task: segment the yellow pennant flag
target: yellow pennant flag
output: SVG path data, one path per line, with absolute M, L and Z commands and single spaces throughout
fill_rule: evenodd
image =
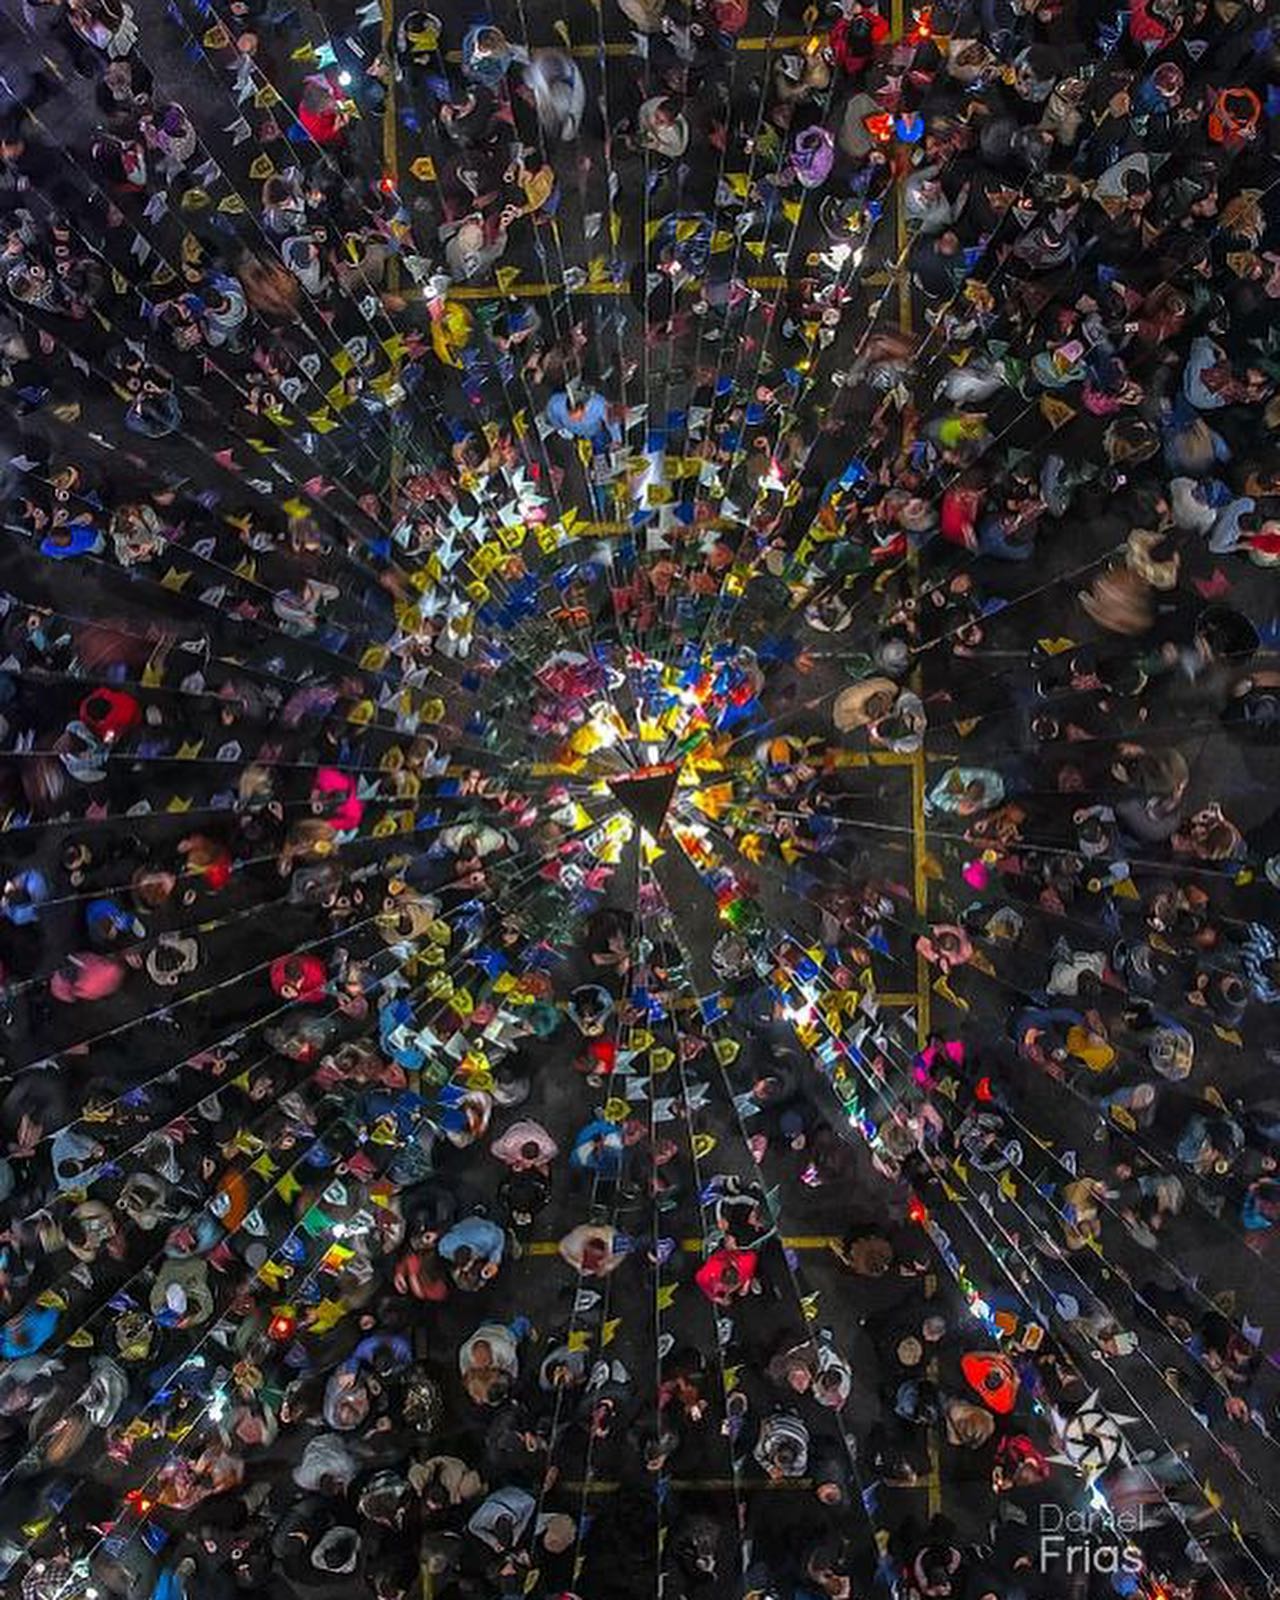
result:
M 342 1318 L 346 1313 L 347 1308 L 343 1302 L 326 1297 L 313 1307 L 307 1317 L 307 1331 L 323 1333 L 330 1331 Z
M 932 986 L 935 993 L 959 1009 L 968 1012 L 970 1008 L 970 1003 L 953 990 L 945 977 L 939 977 Z
M 1055 432 L 1075 417 L 1076 413 L 1072 407 L 1050 395 L 1043 395 L 1040 401 L 1038 409 Z

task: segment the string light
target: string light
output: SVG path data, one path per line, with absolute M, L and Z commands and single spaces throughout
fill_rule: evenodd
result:
M 268 1325 L 268 1335 L 276 1342 L 283 1343 L 291 1339 L 295 1333 L 297 1324 L 296 1317 L 291 1309 L 280 1309 L 273 1315 Z

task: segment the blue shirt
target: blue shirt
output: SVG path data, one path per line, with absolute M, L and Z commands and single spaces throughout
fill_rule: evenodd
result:
M 623 1145 L 621 1130 L 617 1124 L 598 1118 L 584 1127 L 575 1137 L 569 1158 L 571 1166 L 580 1170 L 593 1170 L 605 1175 L 615 1175 L 621 1168 Z
M 462 1219 L 447 1231 L 438 1244 L 438 1254 L 447 1261 L 452 1261 L 460 1249 L 468 1248 L 474 1258 L 501 1264 L 505 1246 L 505 1231 L 487 1218 L 473 1216 Z

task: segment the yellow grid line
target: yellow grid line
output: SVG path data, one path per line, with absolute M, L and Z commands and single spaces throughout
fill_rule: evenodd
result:
M 803 48 L 811 42 L 813 34 L 797 34 L 773 37 L 755 36 L 734 40 L 733 50 L 746 53 L 758 53 Z M 634 43 L 614 41 L 605 43 L 603 50 L 605 56 L 611 59 L 630 58 L 641 59 Z M 602 47 L 597 43 L 571 45 L 566 53 L 578 59 L 593 59 L 599 56 Z M 462 59 L 460 51 L 450 51 L 445 59 L 456 65 Z M 564 49 L 563 40 L 546 41 L 546 48 Z
M 927 778 L 926 758 L 922 749 L 909 758 L 912 774 L 913 896 L 916 913 L 923 919 L 928 913 L 927 837 L 924 806 Z M 899 322 L 903 332 L 909 335 L 913 332 L 913 310 L 907 256 L 908 234 L 903 192 L 905 179 L 900 178 L 895 186 L 894 226 L 895 230 L 895 258 L 897 262 Z M 930 976 L 927 961 L 917 952 L 916 961 L 916 984 L 918 993 L 917 1042 L 923 1046 L 930 1032 Z M 891 38 L 896 41 L 903 37 L 906 25 L 905 0 L 891 0 Z M 920 575 L 918 552 L 912 549 L 908 557 L 908 568 L 913 589 L 918 592 Z M 913 687 L 919 693 L 920 686 L 918 666 L 912 678 Z
M 381 139 L 384 174 L 396 181 L 398 177 L 398 125 L 394 70 L 389 70 L 385 77 L 386 90 L 381 126 Z M 382 0 L 381 11 L 380 46 L 385 61 L 392 62 L 394 58 L 395 0 Z M 392 519 L 396 516 L 400 477 L 403 466 L 402 452 L 393 443 L 388 470 L 388 500 Z M 393 294 L 398 293 L 400 286 L 400 262 L 398 253 L 392 252 L 387 267 L 387 288 Z M 403 359 L 397 350 L 391 361 L 392 381 L 398 381 Z
M 463 302 L 500 298 L 530 299 L 543 298 L 562 290 L 563 285 L 546 282 L 516 282 L 504 287 L 496 283 L 451 285 L 447 292 L 447 298 Z M 630 294 L 630 284 L 602 280 L 587 283 L 569 292 L 578 297 L 597 298 L 620 298 Z M 745 281 L 750 289 L 761 292 L 774 292 L 801 282 L 797 276 L 749 276 Z M 874 272 L 862 281 L 869 287 L 881 287 L 890 281 L 888 273 Z
M 837 1235 L 801 1235 L 782 1237 L 781 1242 L 785 1248 L 801 1251 L 818 1251 L 828 1249 L 841 1242 Z M 559 1250 L 559 1240 L 542 1240 L 526 1243 L 522 1249 L 525 1258 L 541 1258 L 556 1256 Z M 682 1239 L 679 1243 L 682 1250 L 690 1253 L 701 1250 L 705 1242 L 701 1236 Z
M 863 769 L 873 767 L 914 769 L 920 764 L 917 756 L 891 751 L 840 751 L 831 764 L 838 769 Z M 536 776 L 571 776 L 594 782 L 604 782 L 620 773 L 589 772 L 584 765 L 561 761 L 535 763 L 530 770 Z M 754 765 L 754 757 L 748 756 L 728 761 L 710 761 L 698 765 L 700 770 L 710 773 L 729 771 Z M 696 763 L 696 756 L 689 758 Z

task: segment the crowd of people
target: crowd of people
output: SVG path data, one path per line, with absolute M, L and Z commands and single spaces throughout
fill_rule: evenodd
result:
M 1280 17 L 1266 0 L 893 0 L 617 0 L 433 14 L 394 0 L 13 0 L 0 17 L 0 1018 L 0 1586 L 29 1600 L 548 1596 L 685 1600 L 1267 1600 L 1280 1555 L 1273 1231 L 1280 1216 L 1278 662 Z

